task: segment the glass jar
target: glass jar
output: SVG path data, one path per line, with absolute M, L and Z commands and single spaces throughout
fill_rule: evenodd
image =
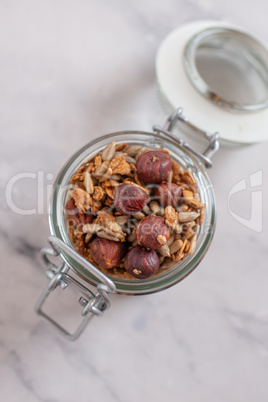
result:
M 174 285 L 190 274 L 201 261 L 209 247 L 215 228 L 215 200 L 212 186 L 204 168 L 212 167 L 211 157 L 219 148 L 218 133 L 211 134 L 203 129 L 211 131 L 220 123 L 221 131 L 221 140 L 228 144 L 248 144 L 259 141 L 267 140 L 268 108 L 268 45 L 238 27 L 218 21 L 197 21 L 181 26 L 165 38 L 158 50 L 156 61 L 156 76 L 160 92 L 166 104 L 173 110 L 182 103 L 187 110 L 192 110 L 192 117 L 197 127 L 184 117 L 181 108 L 174 111 L 168 118 L 163 127 L 153 126 L 153 132 L 127 131 L 109 134 L 91 142 L 75 153 L 63 167 L 56 180 L 53 191 L 49 217 L 51 235 L 47 238 L 52 248 L 46 248 L 41 251 L 42 257 L 48 268 L 46 272 L 50 281 L 37 303 L 36 311 L 47 319 L 63 333 L 70 341 L 77 338 L 94 315 L 102 315 L 111 302 L 109 294 L 135 295 L 148 294 L 163 290 Z M 197 235 L 197 246 L 194 254 L 170 268 L 144 280 L 130 280 L 117 278 L 106 275 L 76 252 L 69 239 L 65 224 L 64 213 L 65 200 L 71 176 L 83 162 L 104 149 L 111 142 L 143 145 L 151 149 L 167 149 L 174 160 L 191 172 L 197 184 L 201 202 L 206 204 L 205 218 Z M 84 319 L 74 334 L 70 334 L 42 310 L 43 303 L 52 291 L 58 287 L 64 288 L 71 284 L 77 287 L 83 296 L 78 301 L 83 306 L 82 315 Z M 171 132 L 176 125 L 189 133 L 204 137 L 209 143 L 203 153 L 198 152 Z M 232 71 L 235 66 L 235 74 L 226 75 L 226 64 L 221 63 L 222 57 Z M 50 255 L 61 257 L 62 261 L 57 265 L 50 261 Z M 244 82 L 250 80 L 246 100 L 244 89 Z M 216 71 L 216 85 L 211 80 L 210 71 Z M 88 284 L 98 290 L 95 294 L 89 289 Z M 223 69 L 223 74 L 216 66 L 219 61 Z M 228 88 L 235 89 L 231 93 Z M 249 78 L 248 67 L 251 73 Z
M 215 199 L 213 189 L 204 165 L 211 166 L 210 156 L 218 149 L 218 133 L 210 135 L 197 129 L 184 117 L 181 108 L 169 116 L 164 127 L 154 126 L 154 132 L 132 131 L 124 131 L 109 134 L 94 140 L 79 150 L 69 159 L 60 172 L 54 184 L 49 215 L 49 222 L 51 235 L 48 239 L 53 249 L 46 248 L 42 250 L 42 256 L 48 268 L 47 274 L 51 281 L 37 304 L 37 312 L 45 317 L 55 325 L 70 339 L 75 339 L 81 332 L 81 328 L 73 335 L 68 333 L 45 314 L 41 308 L 45 299 L 57 286 L 66 287 L 69 283 L 73 283 L 79 287 L 84 296 L 79 300 L 84 309 L 82 313 L 87 319 L 88 314 L 100 315 L 110 303 L 109 293 L 114 293 L 126 295 L 142 295 L 161 291 L 174 285 L 183 279 L 193 271 L 203 258 L 209 247 L 215 230 L 216 214 Z M 76 252 L 68 236 L 64 211 L 65 201 L 71 177 L 81 164 L 103 150 L 113 140 L 116 144 L 125 143 L 132 145 L 142 145 L 154 150 L 165 149 L 169 151 L 171 158 L 180 164 L 184 170 L 189 170 L 195 179 L 199 192 L 201 202 L 207 205 L 204 220 L 197 235 L 197 244 L 195 252 L 192 256 L 187 256 L 184 261 L 179 262 L 171 268 L 150 278 L 142 280 L 138 279 L 128 280 L 105 275 L 89 262 Z M 197 130 L 209 140 L 209 144 L 205 152 L 201 154 L 172 134 L 172 128 L 179 121 L 189 128 Z M 96 295 L 76 280 L 70 275 L 72 271 L 86 282 L 96 287 L 98 291 Z M 64 262 L 57 266 L 48 260 L 48 255 L 60 255 Z

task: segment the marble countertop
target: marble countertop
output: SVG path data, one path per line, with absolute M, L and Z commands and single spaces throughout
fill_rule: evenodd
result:
M 0 160 L 1 211 L 0 240 L 1 269 L 0 292 L 0 400 L 10 402 L 66 402 L 81 401 L 134 402 L 138 401 L 233 402 L 266 402 L 268 398 L 268 340 L 267 201 L 268 143 L 241 148 L 222 148 L 214 159 L 214 167 L 209 173 L 215 189 L 218 217 L 216 234 L 207 256 L 193 273 L 178 285 L 157 294 L 138 297 L 112 296 L 112 308 L 100 319 L 96 318 L 77 342 L 71 343 L 62 338 L 34 312 L 34 306 L 47 281 L 39 253 L 49 233 L 46 205 L 53 181 L 61 167 L 73 152 L 92 139 L 109 132 L 127 129 L 149 130 L 153 124 L 161 122 L 165 118 L 156 92 L 154 68 L 155 54 L 160 41 L 174 28 L 186 22 L 201 19 L 219 19 L 237 23 L 268 40 L 266 1 L 243 2 L 202 0 L 195 1 L 171 0 L 156 2 L 152 0 L 69 1 L 3 0 L 0 5 L 0 128 L 1 135 Z M 76 305 L 60 295 L 60 313 L 73 322 L 79 315 Z M 31 211 L 27 216 L 12 210 L 7 194 L 8 183 L 22 173 L 29 175 L 15 184 L 11 199 L 18 208 Z M 245 190 L 235 192 L 228 208 L 228 195 L 237 183 L 247 184 Z

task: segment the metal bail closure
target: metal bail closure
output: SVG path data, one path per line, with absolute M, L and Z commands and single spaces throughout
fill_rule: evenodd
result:
M 158 133 L 161 133 L 170 138 L 177 143 L 183 148 L 189 151 L 201 162 L 208 168 L 212 167 L 212 163 L 211 159 L 218 150 L 219 148 L 219 135 L 218 131 L 213 134 L 204 131 L 200 129 L 191 123 L 183 114 L 183 108 L 180 107 L 167 117 L 163 127 L 157 125 L 153 126 L 153 130 Z M 193 133 L 203 137 L 209 142 L 203 153 L 201 153 L 193 148 L 186 142 L 175 136 L 172 132 L 176 124 L 181 124 L 184 130 L 187 130 Z
M 36 305 L 36 312 L 50 322 L 53 326 L 57 328 L 63 336 L 72 341 L 77 339 L 81 334 L 91 319 L 95 316 L 102 316 L 104 311 L 111 306 L 111 300 L 108 293 L 113 293 L 117 290 L 114 282 L 81 256 L 74 250 L 55 236 L 52 235 L 47 238 L 52 248 L 43 248 L 40 255 L 48 268 L 46 274 L 50 280 L 49 283 L 41 295 Z M 82 295 L 78 301 L 83 308 L 81 314 L 84 318 L 79 326 L 73 334 L 70 333 L 44 312 L 42 309 L 43 304 L 52 291 L 59 287 L 64 290 L 69 285 L 73 285 L 78 288 Z M 68 274 L 70 268 L 64 261 L 57 265 L 51 262 L 48 256 L 52 256 L 56 257 L 61 256 L 64 251 L 65 252 L 97 278 L 100 282 L 97 286 L 97 292 L 95 294 L 79 282 L 74 278 Z

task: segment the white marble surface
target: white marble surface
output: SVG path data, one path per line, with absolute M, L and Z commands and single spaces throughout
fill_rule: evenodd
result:
M 158 44 L 170 30 L 188 21 L 205 18 L 225 19 L 242 25 L 268 40 L 266 1 L 258 0 L 253 2 L 208 0 L 191 1 L 167 0 L 163 2 L 131 0 L 91 1 L 75 0 L 39 1 L 33 0 L 15 1 L 1 0 L 0 5 L 0 128 L 1 135 L 0 162 L 1 210 L 0 240 L 1 270 L 0 293 L 0 400 L 8 402 L 105 401 L 110 402 L 159 401 L 214 402 L 264 402 L 268 400 L 268 362 L 267 229 L 268 197 L 267 193 L 268 143 L 241 149 L 222 149 L 215 159 L 215 166 L 210 174 L 215 187 L 218 207 L 218 222 L 216 234 L 209 252 L 196 271 L 177 286 L 154 295 L 138 297 L 112 296 L 113 306 L 102 319 L 95 318 L 92 325 L 75 344 L 65 341 L 34 313 L 34 305 L 47 281 L 38 251 L 44 246 L 49 232 L 46 213 L 22 216 L 11 211 L 6 202 L 5 190 L 10 177 L 21 172 L 45 172 L 44 185 L 47 189 L 60 168 L 72 152 L 96 136 L 121 129 L 148 129 L 164 117 L 155 89 L 154 60 Z M 263 230 L 258 233 L 240 224 L 230 213 L 227 206 L 227 193 L 239 181 L 260 170 L 263 174 L 263 185 L 258 188 L 263 194 Z M 16 184 L 13 196 L 17 205 L 28 209 L 37 207 L 37 181 L 29 178 Z M 233 197 L 231 205 L 234 212 L 249 219 L 251 192 L 247 190 Z M 75 319 L 76 309 L 64 299 L 60 307 L 68 309 L 69 320 Z

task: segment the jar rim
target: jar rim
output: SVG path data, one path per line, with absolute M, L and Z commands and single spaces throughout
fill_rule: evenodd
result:
M 149 141 L 147 146 L 152 146 L 160 149 L 164 147 L 172 154 L 173 159 L 175 155 L 183 160 L 195 171 L 194 173 L 199 182 L 198 188 L 209 207 L 205 215 L 207 228 L 207 232 L 198 234 L 197 239 L 199 241 L 202 234 L 202 240 L 193 256 L 187 256 L 184 261 L 177 264 L 163 273 L 144 280 L 130 280 L 122 279 L 107 275 L 116 284 L 116 293 L 131 295 L 154 293 L 169 288 L 182 280 L 186 277 L 194 270 L 204 257 L 211 243 L 215 231 L 216 215 L 216 209 L 214 192 L 208 176 L 204 169 L 203 165 L 188 151 L 184 149 L 178 144 L 163 135 L 150 132 L 135 130 L 129 131 L 121 131 L 108 134 L 95 139 L 85 145 L 74 153 L 66 162 L 59 173 L 54 183 L 49 212 L 49 225 L 51 234 L 56 236 L 74 249 L 67 232 L 64 222 L 64 202 L 69 181 L 71 176 L 77 167 L 84 161 L 104 148 L 110 141 L 114 140 L 119 143 L 125 143 L 134 144 L 141 143 L 144 145 L 145 138 Z M 76 262 L 68 255 L 65 252 L 62 256 L 65 261 L 78 276 L 95 286 L 101 281 L 94 277 L 88 271 Z M 204 185 L 205 191 L 202 190 Z M 125 136 L 124 140 L 121 138 Z

